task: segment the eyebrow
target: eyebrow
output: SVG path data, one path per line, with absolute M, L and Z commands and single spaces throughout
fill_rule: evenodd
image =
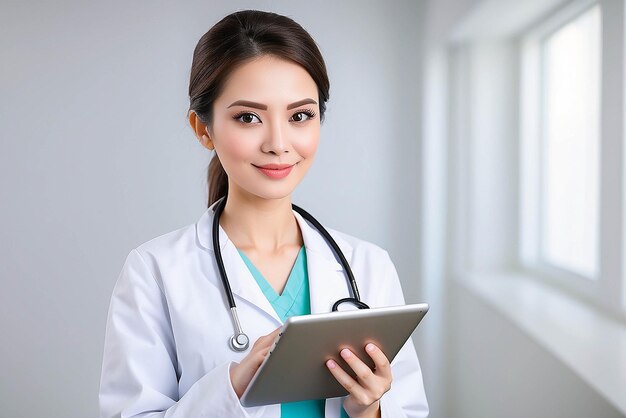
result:
M 237 100 L 227 107 L 229 108 L 235 106 L 245 106 L 255 108 L 262 110 L 267 110 L 267 105 L 250 101 L 244 100 Z M 305 104 L 317 104 L 317 102 L 310 98 L 308 98 L 292 103 L 287 106 L 287 110 L 289 110 L 301 106 Z

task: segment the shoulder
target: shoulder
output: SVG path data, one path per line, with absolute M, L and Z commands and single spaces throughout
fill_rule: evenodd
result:
M 351 253 L 346 253 L 350 266 L 359 285 L 362 300 L 372 307 L 391 306 L 404 304 L 404 297 L 396 268 L 387 250 L 374 243 L 336 230 L 328 229 L 329 233 L 336 239 L 340 248 L 351 249 Z
M 182 260 L 192 254 L 197 247 L 196 240 L 196 231 L 195 224 L 189 224 L 182 227 L 160 235 L 150 239 L 138 245 L 130 251 L 126 262 L 131 264 L 139 262 L 149 269 L 158 281 L 160 266 L 171 265 L 177 260 Z
M 391 261 L 387 250 L 380 246 L 370 241 L 356 237 L 356 236 L 330 228 L 327 228 L 328 231 L 342 249 L 352 253 L 352 258 L 357 260 L 365 258 L 373 261 L 386 263 Z
M 196 239 L 195 224 L 190 224 L 155 237 L 138 245 L 129 252 L 122 268 L 122 272 L 118 282 L 122 282 L 131 281 L 136 284 L 140 283 L 147 284 L 154 281 L 163 292 L 164 286 L 163 270 L 178 263 L 191 255 L 196 247 L 195 243 Z
M 348 245 L 355 250 L 374 253 L 386 254 L 387 252 L 384 248 L 370 241 L 368 241 L 338 230 L 330 228 L 326 228 L 331 235 L 338 241 L 342 241 L 343 243 Z
M 135 249 L 141 254 L 155 254 L 170 253 L 186 246 L 189 244 L 194 242 L 196 235 L 195 224 L 190 224 L 185 226 L 158 236 L 138 245 Z

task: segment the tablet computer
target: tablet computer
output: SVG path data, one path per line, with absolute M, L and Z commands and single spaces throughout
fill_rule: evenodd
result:
M 347 372 L 355 377 L 354 373 L 339 354 L 341 349 L 348 348 L 373 369 L 374 363 L 365 350 L 366 344 L 371 342 L 378 346 L 385 354 L 391 362 L 418 325 L 428 310 L 428 304 L 412 304 L 398 306 L 334 312 L 290 317 L 285 323 L 268 354 L 250 382 L 241 399 L 242 405 L 246 407 L 344 396 L 349 394 L 336 380 L 325 365 L 326 361 L 332 358 Z

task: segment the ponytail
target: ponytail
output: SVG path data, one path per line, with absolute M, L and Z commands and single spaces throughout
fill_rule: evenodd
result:
M 227 196 L 228 190 L 228 177 L 222 166 L 217 154 L 215 154 L 209 164 L 207 172 L 208 196 L 208 200 L 207 207 L 209 207 L 222 197 Z

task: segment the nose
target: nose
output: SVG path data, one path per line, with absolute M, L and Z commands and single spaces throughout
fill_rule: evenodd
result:
M 270 122 L 270 127 L 267 133 L 267 136 L 262 145 L 262 151 L 268 153 L 273 153 L 277 156 L 289 151 L 289 147 L 288 128 L 287 124 L 279 121 Z

